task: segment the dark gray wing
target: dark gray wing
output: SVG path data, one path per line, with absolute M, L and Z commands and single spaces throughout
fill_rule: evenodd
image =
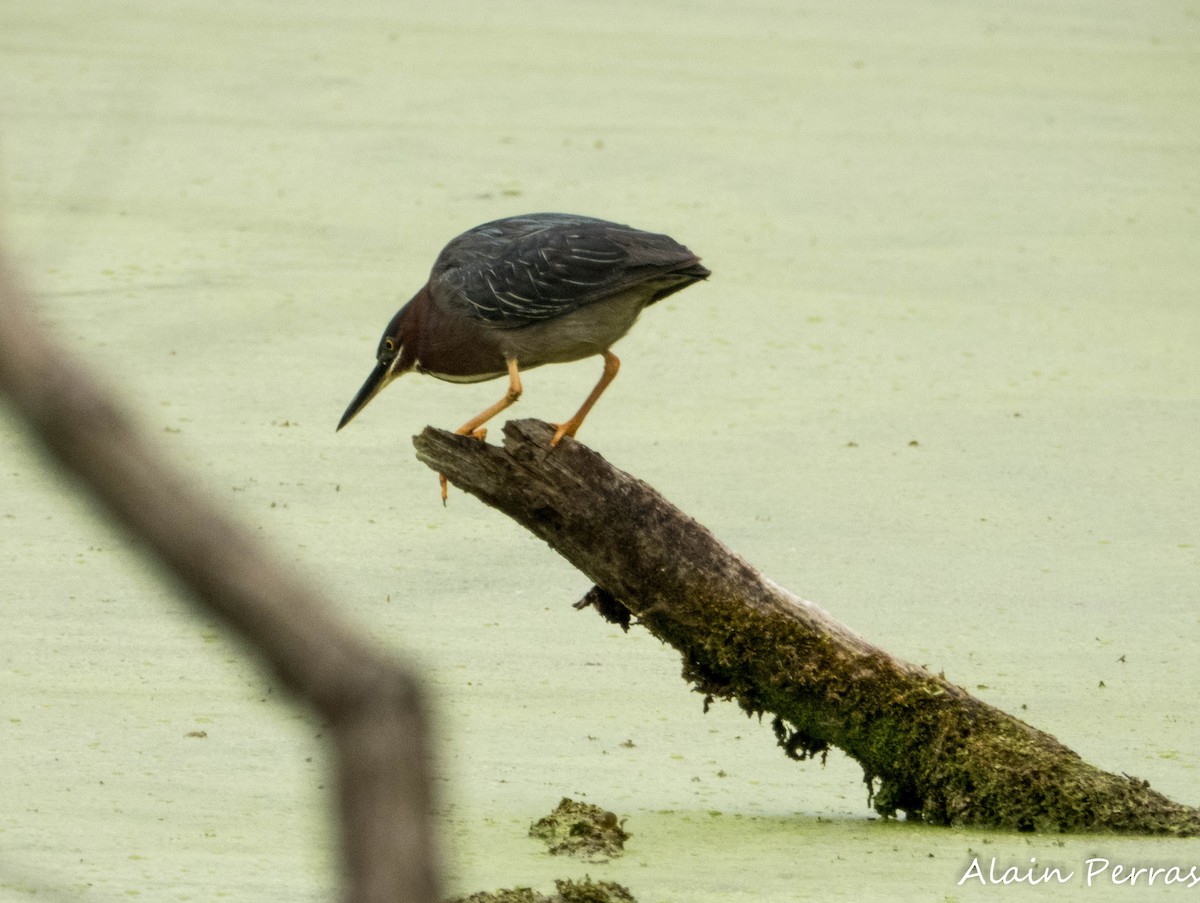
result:
M 666 236 L 584 216 L 547 213 L 502 219 L 476 227 L 451 241 L 436 259 L 430 279 L 432 297 L 444 310 L 501 327 L 516 327 L 553 318 L 637 286 L 646 287 L 648 303 L 709 274 L 690 250 Z

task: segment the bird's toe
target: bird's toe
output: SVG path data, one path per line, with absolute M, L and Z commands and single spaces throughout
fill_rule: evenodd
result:
M 551 424 L 556 427 L 556 431 L 550 443 L 550 447 L 556 447 L 564 437 L 568 436 L 574 438 L 576 432 L 578 428 L 579 424 L 572 421 L 568 421 L 562 424 Z

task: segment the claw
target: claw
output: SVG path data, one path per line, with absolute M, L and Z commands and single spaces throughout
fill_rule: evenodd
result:
M 564 436 L 568 436 L 574 438 L 576 432 L 581 424 L 574 422 L 574 418 L 562 424 L 551 424 L 556 427 L 556 431 L 550 443 L 550 447 L 556 447 Z
M 441 500 L 446 507 L 448 496 L 448 481 L 444 473 L 438 473 L 440 488 Z M 458 433 L 461 435 L 469 435 L 471 438 L 481 442 L 485 440 L 487 435 L 487 431 L 486 427 L 481 427 L 466 433 Z

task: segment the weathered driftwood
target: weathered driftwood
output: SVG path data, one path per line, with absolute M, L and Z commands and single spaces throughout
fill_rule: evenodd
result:
M 889 817 L 899 811 L 931 823 L 1049 831 L 1108 831 L 1184 835 L 1200 834 L 1200 809 L 1174 803 L 1135 778 L 1110 774 L 1093 767 L 1049 735 L 977 699 L 940 676 L 888 655 L 814 605 L 766 578 L 646 484 L 617 469 L 576 440 L 548 449 L 553 428 L 535 420 L 506 423 L 503 448 L 429 427 L 414 439 L 418 458 L 459 486 L 529 528 L 597 584 L 585 599 L 612 620 L 628 622 L 630 611 L 641 625 L 683 654 L 683 676 L 709 699 L 734 699 L 747 713 L 773 715 L 777 739 L 790 756 L 807 759 L 836 746 L 861 763 L 875 810 Z
M 336 765 L 347 900 L 357 903 L 432 903 L 439 898 L 436 857 L 434 853 L 427 715 L 414 673 L 346 625 L 292 568 L 277 561 L 251 531 L 225 517 L 178 473 L 125 415 L 116 399 L 61 345 L 54 343 L 34 318 L 33 308 L 0 257 L 0 388 L 45 450 L 88 489 L 101 506 L 179 579 L 196 603 L 234 628 L 280 678 L 283 685 L 304 699 L 328 722 Z

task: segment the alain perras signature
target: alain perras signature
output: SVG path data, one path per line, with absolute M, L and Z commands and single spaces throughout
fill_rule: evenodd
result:
M 1115 862 L 1103 857 L 1088 858 L 1075 869 L 1039 864 L 1036 857 L 1031 857 L 1028 865 L 1001 865 L 994 856 L 982 862 L 976 855 L 956 883 L 961 886 L 969 882 L 977 882 L 982 886 L 1020 884 L 1034 885 L 1047 884 L 1065 884 L 1078 881 L 1090 888 L 1101 884 L 1135 886 L 1154 886 L 1181 885 L 1190 889 L 1200 884 L 1200 864 L 1152 865 L 1133 865 Z

